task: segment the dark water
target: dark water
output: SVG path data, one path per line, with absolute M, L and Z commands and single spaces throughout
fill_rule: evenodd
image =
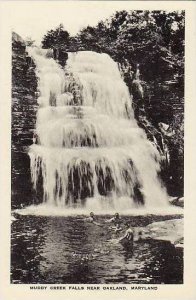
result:
M 85 222 L 79 217 L 48 217 L 28 216 L 14 215 L 18 219 L 12 223 L 11 272 L 11 283 L 23 283 L 30 284 L 34 283 L 51 284 L 60 283 L 64 284 L 68 283 L 77 284 L 81 283 L 98 284 L 132 283 L 169 284 L 183 283 L 183 253 L 176 250 L 174 246 L 167 242 L 149 239 L 147 240 L 135 241 L 132 249 L 124 249 L 122 245 L 114 243 L 112 239 L 117 238 L 123 234 L 117 235 L 109 229 L 110 225 L 105 225 L 101 227 Z M 164 219 L 171 219 L 175 216 L 146 216 L 142 217 L 122 217 L 128 219 L 133 227 L 141 226 L 145 226 L 155 220 L 160 221 Z M 99 217 L 99 221 L 103 223 L 105 217 Z

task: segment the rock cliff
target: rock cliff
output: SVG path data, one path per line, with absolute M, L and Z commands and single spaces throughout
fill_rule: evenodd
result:
M 35 64 L 28 55 L 24 40 L 17 34 L 13 32 L 12 39 L 12 129 L 12 147 L 11 151 L 12 161 L 12 208 L 18 207 L 22 204 L 32 202 L 32 194 L 30 179 L 30 161 L 27 153 L 28 147 L 32 142 L 33 133 L 35 126 L 37 106 L 36 96 L 37 80 L 35 73 Z

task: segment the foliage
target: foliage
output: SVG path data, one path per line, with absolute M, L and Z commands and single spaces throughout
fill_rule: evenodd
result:
M 63 25 L 61 23 L 55 30 L 51 30 L 47 32 L 47 33 L 44 37 L 42 41 L 42 48 L 46 49 L 51 48 L 51 49 L 58 48 L 64 48 L 68 46 L 69 44 L 69 33 L 65 30 Z
M 184 51 L 184 12 L 175 12 L 167 13 L 164 11 L 121 11 L 116 13 L 112 17 L 104 22 L 99 22 L 96 27 L 92 27 L 88 26 L 82 30 L 77 37 L 79 42 L 83 49 L 109 53 L 116 61 L 122 62 L 125 59 L 134 66 L 139 63 L 144 80 L 152 80 L 163 77 L 163 79 L 168 79 L 173 76 L 173 72 L 182 72 Z

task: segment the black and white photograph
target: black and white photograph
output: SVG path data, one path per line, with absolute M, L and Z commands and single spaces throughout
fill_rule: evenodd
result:
M 124 3 L 123 8 L 110 5 L 106 9 L 88 5 L 82 2 L 73 8 L 65 2 L 53 12 L 49 6 L 44 14 L 29 5 L 11 29 L 11 45 L 12 53 L 11 70 L 12 74 L 11 93 L 11 240 L 10 284 L 111 284 L 117 287 L 121 284 L 184 284 L 184 232 L 183 227 L 184 205 L 184 80 L 185 50 L 185 21 L 186 15 L 184 10 L 161 10 L 157 4 L 157 10 L 132 9 Z

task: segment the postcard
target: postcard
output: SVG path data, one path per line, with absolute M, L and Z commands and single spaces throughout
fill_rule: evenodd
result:
M 21 299 L 131 299 L 196 299 L 195 245 L 195 146 L 194 124 L 195 118 L 195 22 L 196 4 L 190 1 L 0 1 L 1 73 L 1 176 L 1 271 L 0 294 L 2 300 Z

